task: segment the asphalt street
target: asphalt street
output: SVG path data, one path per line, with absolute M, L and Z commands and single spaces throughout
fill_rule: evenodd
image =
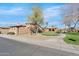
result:
M 55 49 L 51 48 L 44 47 L 36 45 L 25 43 L 20 42 L 16 41 L 6 38 L 0 37 L 0 56 L 79 56 L 78 54 L 70 53 L 72 52 L 67 52 Z

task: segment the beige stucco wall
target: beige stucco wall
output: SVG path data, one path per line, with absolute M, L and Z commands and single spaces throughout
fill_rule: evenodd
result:
M 1 35 L 2 34 L 7 34 L 7 33 L 9 30 L 9 28 L 0 28 Z
M 10 28 L 9 32 L 15 32 L 16 35 L 27 34 L 28 30 L 28 28 L 26 27 L 22 27 L 16 28 L 18 27 L 12 27 L 14 28 Z
M 16 35 L 17 31 L 17 28 L 15 27 L 11 27 L 8 32 L 14 32 Z
M 27 30 L 26 27 L 20 27 L 19 30 L 19 34 L 27 34 Z
M 50 30 L 48 29 L 44 29 L 44 32 L 48 32 Z
M 26 34 L 32 34 L 32 32 L 30 30 L 31 25 L 29 24 L 27 24 L 25 28 L 26 32 Z

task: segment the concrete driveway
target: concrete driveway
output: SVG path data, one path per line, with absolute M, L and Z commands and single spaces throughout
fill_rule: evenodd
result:
M 67 52 L 55 49 L 51 48 L 53 49 L 49 48 L 40 46 L 31 44 L 25 43 L 20 42 L 9 39 L 1 37 L 0 38 L 0 56 L 77 56 L 78 54 Z

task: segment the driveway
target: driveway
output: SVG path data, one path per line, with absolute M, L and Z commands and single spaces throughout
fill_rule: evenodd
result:
M 77 57 L 78 54 L 67 52 L 55 49 L 51 48 L 53 49 L 49 48 L 40 46 L 31 44 L 25 43 L 20 42 L 9 39 L 1 37 L 0 38 L 0 56 L 75 56 L 76 55 Z

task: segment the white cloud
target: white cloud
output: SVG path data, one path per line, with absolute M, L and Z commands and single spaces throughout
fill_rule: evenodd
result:
M 26 22 L 10 22 L 2 21 L 1 20 L 0 25 L 15 25 L 20 24 L 24 24 Z
M 61 12 L 60 13 L 61 7 L 62 6 L 53 6 L 55 7 L 50 7 L 45 9 L 43 13 L 44 14 L 44 18 L 47 18 L 45 19 L 57 16 L 59 16 Z
M 4 15 L 18 15 L 25 14 L 25 11 L 28 11 L 26 9 L 19 7 L 15 8 L 9 9 L 0 9 L 0 16 L 1 14 Z
M 0 22 L 1 25 L 7 25 L 10 24 L 8 25 L 13 24 L 18 24 L 15 22 Z
M 21 8 L 15 8 L 13 9 L 7 10 L 6 12 L 13 13 L 20 12 L 18 11 L 23 11 L 25 9 Z

